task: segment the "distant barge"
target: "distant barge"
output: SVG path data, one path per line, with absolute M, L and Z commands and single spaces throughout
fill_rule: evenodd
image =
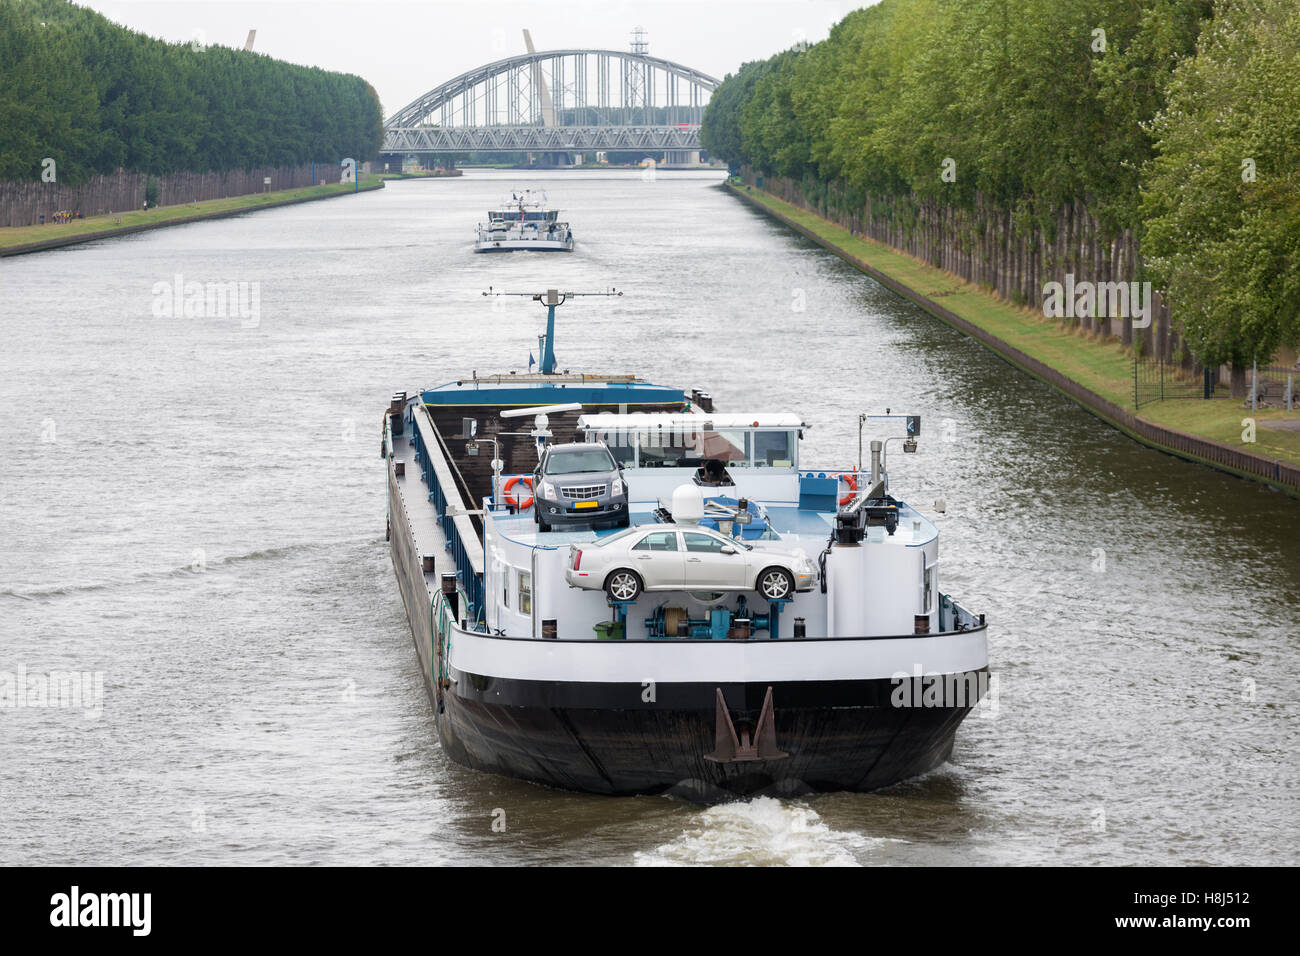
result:
M 545 208 L 545 196 L 539 197 L 529 190 L 513 194 L 509 203 L 503 203 L 503 209 L 488 211 L 488 222 L 477 225 L 474 252 L 542 251 L 547 252 L 571 252 L 574 248 L 574 236 L 569 223 L 558 220 L 558 211 Z

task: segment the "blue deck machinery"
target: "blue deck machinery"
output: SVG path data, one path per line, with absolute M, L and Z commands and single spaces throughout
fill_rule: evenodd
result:
M 705 618 L 691 618 L 684 609 L 660 604 L 644 622 L 648 636 L 656 639 L 687 638 L 701 640 L 725 640 L 729 638 L 748 638 L 756 631 L 766 631 L 770 639 L 778 639 L 781 612 L 790 599 L 768 601 L 768 614 L 751 614 L 744 593 L 738 597 L 734 611 L 723 606 L 709 609 Z M 797 626 L 795 637 L 802 636 Z

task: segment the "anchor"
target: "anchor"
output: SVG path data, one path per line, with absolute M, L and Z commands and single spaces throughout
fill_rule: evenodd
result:
M 705 755 L 705 759 L 720 763 L 733 763 L 763 760 L 777 760 L 787 758 L 789 754 L 777 749 L 774 720 L 773 689 L 768 685 L 756 727 L 751 728 L 748 722 L 742 720 L 739 734 L 732 720 L 721 688 L 716 688 L 715 752 Z

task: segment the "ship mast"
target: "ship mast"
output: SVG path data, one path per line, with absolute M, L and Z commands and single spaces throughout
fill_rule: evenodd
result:
M 553 345 L 555 336 L 555 310 L 570 298 L 581 296 L 623 296 L 622 292 L 611 287 L 608 291 L 598 292 L 562 292 L 556 289 L 549 289 L 542 293 L 520 293 L 498 292 L 490 289 L 482 295 L 502 295 L 529 296 L 533 300 L 547 307 L 547 322 L 546 331 L 542 339 L 540 372 L 545 375 L 555 374 L 556 362 Z

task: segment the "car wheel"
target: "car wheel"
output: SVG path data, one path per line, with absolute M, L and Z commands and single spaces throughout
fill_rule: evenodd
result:
M 617 569 L 606 578 L 605 589 L 610 599 L 617 602 L 630 602 L 635 600 L 640 594 L 642 587 L 641 582 L 636 573 L 628 569 Z
M 794 582 L 792 576 L 784 570 L 779 568 L 768 568 L 759 575 L 756 588 L 768 601 L 773 601 L 791 598 L 794 591 Z
M 546 522 L 542 520 L 540 513 L 535 513 L 535 522 L 538 532 L 548 532 L 552 529 Z
M 619 528 L 625 528 L 629 527 L 631 523 L 629 514 L 625 514 L 615 526 Z

